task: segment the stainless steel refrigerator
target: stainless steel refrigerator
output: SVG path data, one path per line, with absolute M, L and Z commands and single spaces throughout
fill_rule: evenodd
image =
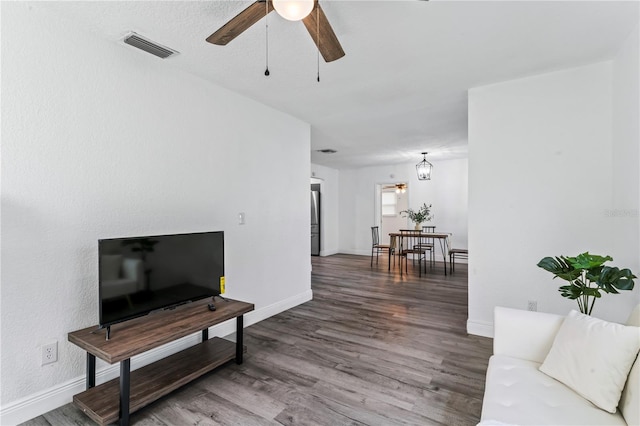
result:
M 320 184 L 311 184 L 311 251 L 311 255 L 319 256 L 320 252 Z

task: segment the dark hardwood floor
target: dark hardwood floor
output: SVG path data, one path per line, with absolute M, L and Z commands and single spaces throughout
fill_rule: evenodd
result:
M 245 329 L 245 343 L 248 349 L 243 365 L 230 363 L 184 387 L 131 416 L 131 424 L 138 425 L 256 425 L 274 424 L 295 425 L 475 425 L 479 421 L 487 363 L 491 352 L 492 339 L 467 335 L 467 269 L 465 264 L 458 264 L 453 275 L 444 276 L 441 263 L 420 278 L 412 271 L 402 276 L 388 270 L 385 256 L 371 269 L 369 256 L 335 255 L 327 257 L 313 257 L 312 287 L 315 299 Z M 28 426 L 45 425 L 92 425 L 92 421 L 69 404 L 23 424 Z

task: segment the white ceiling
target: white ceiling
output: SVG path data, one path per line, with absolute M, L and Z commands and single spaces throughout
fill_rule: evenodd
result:
M 174 66 L 297 117 L 312 125 L 311 162 L 336 168 L 345 168 L 420 161 L 420 151 L 429 151 L 428 159 L 458 158 L 467 156 L 467 90 L 474 87 L 545 72 L 611 59 L 639 20 L 638 1 L 415 1 L 321 0 L 321 4 L 346 53 L 345 57 L 331 63 L 320 62 L 320 82 L 316 82 L 318 57 L 315 46 L 302 23 L 285 21 L 274 12 L 269 15 L 269 77 L 265 77 L 265 19 L 259 22 L 224 47 L 206 43 L 204 39 L 249 5 L 251 1 L 115 1 L 45 2 L 40 5 L 118 44 L 126 33 L 133 31 L 181 52 L 177 56 L 158 62 L 159 66 Z M 319 154 L 315 149 L 336 148 L 337 154 Z

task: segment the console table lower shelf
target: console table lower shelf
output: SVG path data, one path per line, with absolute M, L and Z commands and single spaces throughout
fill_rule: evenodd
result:
M 213 338 L 151 364 L 131 372 L 130 407 L 130 414 L 138 410 L 221 365 L 235 359 L 236 353 L 236 343 L 220 338 Z M 73 403 L 94 421 L 101 425 L 105 425 L 118 422 L 120 415 L 120 384 L 119 379 L 114 379 L 101 385 L 94 387 L 74 396 Z

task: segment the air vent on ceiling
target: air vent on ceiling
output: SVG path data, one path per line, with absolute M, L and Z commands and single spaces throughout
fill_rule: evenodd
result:
M 334 149 L 320 149 L 315 151 L 318 152 L 326 154 L 331 154 L 336 153 L 338 152 Z
M 177 51 L 161 45 L 143 37 L 138 34 L 131 32 L 125 36 L 124 40 L 124 44 L 125 43 L 149 53 L 154 55 L 163 59 L 178 53 Z

